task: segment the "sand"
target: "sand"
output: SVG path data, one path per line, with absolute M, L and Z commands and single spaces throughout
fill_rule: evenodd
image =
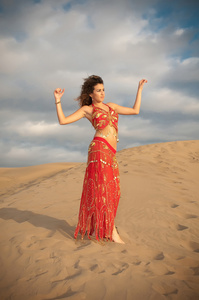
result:
M 117 158 L 119 162 L 122 194 L 115 222 L 125 245 L 117 244 L 113 242 L 98 242 L 86 239 L 75 241 L 73 235 L 77 221 L 81 193 L 86 163 L 59 163 L 23 168 L 0 168 L 1 188 L 0 217 L 0 300 L 47 300 L 64 299 L 79 300 L 83 299 L 102 300 L 159 300 L 164 299 L 195 300 L 199 299 L 199 147 L 199 140 L 194 141 L 183 141 L 155 144 L 125 149 L 117 153 Z

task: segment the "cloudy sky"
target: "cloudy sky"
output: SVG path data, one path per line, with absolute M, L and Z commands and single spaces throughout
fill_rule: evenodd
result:
M 58 124 L 53 94 L 54 89 L 58 87 L 67 89 L 61 101 L 65 116 L 79 108 L 75 99 L 79 94 L 83 79 L 92 74 L 100 75 L 104 80 L 106 93 L 105 102 L 115 102 L 121 105 L 130 106 L 134 103 L 138 82 L 142 78 L 147 78 L 148 82 L 144 87 L 140 114 L 136 116 L 119 116 L 119 139 L 118 150 L 141 145 L 170 141 L 199 139 L 199 1 L 151 0 L 37 0 L 0 0 L 0 77 L 0 123 L 1 129 L 0 152 L 0 167 L 18 167 L 53 162 L 86 161 L 88 145 L 94 136 L 94 131 L 88 120 L 84 119 L 70 125 L 62 126 Z

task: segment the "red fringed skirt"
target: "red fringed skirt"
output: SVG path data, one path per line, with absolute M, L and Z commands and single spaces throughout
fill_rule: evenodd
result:
M 104 138 L 99 137 L 95 137 L 91 143 L 88 150 L 88 161 L 84 179 L 82 195 L 80 204 L 79 217 L 77 226 L 74 235 L 76 239 L 79 231 L 80 232 L 82 239 L 87 232 L 88 239 L 94 233 L 97 240 L 105 238 L 112 240 L 112 233 L 116 214 L 120 196 L 120 181 L 118 165 L 115 155 L 116 151 Z

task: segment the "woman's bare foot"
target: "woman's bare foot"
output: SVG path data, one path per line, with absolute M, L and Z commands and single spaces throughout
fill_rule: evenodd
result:
M 125 244 L 120 237 L 115 227 L 115 224 L 113 229 L 112 236 L 112 240 L 117 243 Z

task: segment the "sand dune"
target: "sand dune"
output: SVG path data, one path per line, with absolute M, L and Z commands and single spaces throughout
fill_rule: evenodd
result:
M 28 167 L 14 168 L 0 168 L 0 196 L 16 193 L 16 189 L 18 191 L 24 188 L 27 186 L 33 185 L 49 177 L 57 175 L 57 173 L 63 172 L 77 165 L 77 163 L 51 163 L 47 164 Z
M 31 300 L 76 299 L 115 300 L 159 300 L 164 299 L 195 300 L 199 299 L 199 191 L 198 187 L 199 177 L 199 141 L 182 141 L 176 142 L 155 144 L 126 149 L 117 153 L 120 170 L 122 195 L 117 213 L 116 222 L 119 232 L 126 244 L 122 245 L 109 242 L 98 243 L 87 239 L 75 241 L 73 235 L 77 220 L 84 173 L 86 164 L 79 164 L 61 163 L 14 169 L 0 168 L 1 187 L 0 218 L 1 233 L 0 238 L 0 299 Z

